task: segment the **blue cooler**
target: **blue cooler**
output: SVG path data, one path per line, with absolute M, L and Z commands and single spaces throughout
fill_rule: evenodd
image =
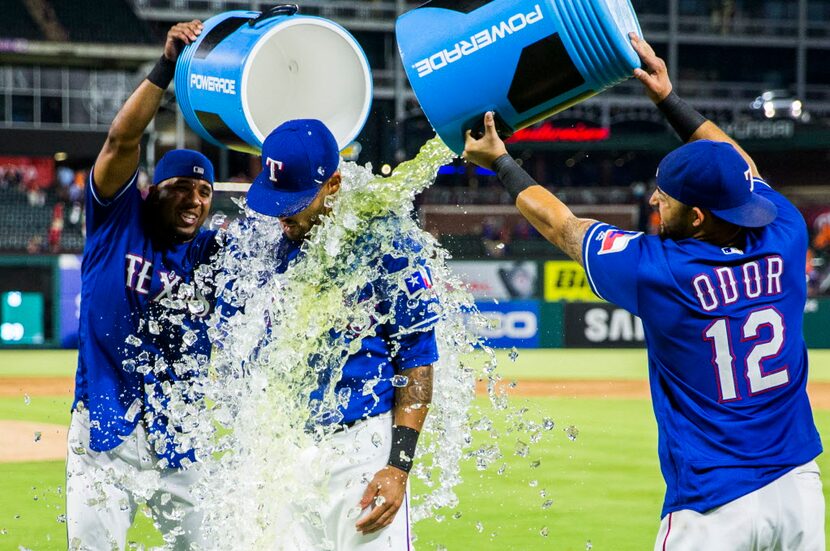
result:
M 214 16 L 205 22 L 203 31 L 196 41 L 185 48 L 178 60 L 175 79 L 177 99 L 185 119 L 191 128 L 209 143 L 259 155 L 263 139 L 276 127 L 289 119 L 316 118 L 328 125 L 342 149 L 352 142 L 361 131 L 368 117 L 373 91 L 371 70 L 364 52 L 354 37 L 336 23 L 322 18 L 297 15 L 297 5 L 279 5 L 265 12 L 231 11 Z
M 631 77 L 634 69 L 640 67 L 639 57 L 630 44 L 628 34 L 641 31 L 630 0 L 433 0 L 399 17 L 396 30 L 401 57 L 411 85 L 427 117 L 444 142 L 457 153 L 463 152 L 465 130 L 481 128 L 483 115 L 488 110 L 495 111 L 500 134 L 505 137 L 599 93 Z

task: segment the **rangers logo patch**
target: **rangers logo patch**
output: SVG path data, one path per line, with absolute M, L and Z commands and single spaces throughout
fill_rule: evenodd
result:
M 630 242 L 642 236 L 643 232 L 631 232 L 619 230 L 608 230 L 599 236 L 598 240 L 602 241 L 598 254 L 600 255 L 618 253 L 624 251 Z

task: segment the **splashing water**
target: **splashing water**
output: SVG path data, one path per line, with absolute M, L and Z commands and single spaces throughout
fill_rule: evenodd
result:
M 498 476 L 507 472 L 498 440 L 516 432 L 516 454 L 523 458 L 554 424 L 550 418 L 538 423 L 525 419 L 526 408 L 509 411 L 505 385 L 499 385 L 496 355 L 474 332 L 490 322 L 476 311 L 473 296 L 447 266 L 448 253 L 414 220 L 414 197 L 431 184 L 438 169 L 454 156 L 437 138 L 427 143 L 415 159 L 402 164 L 388 179 L 374 176 L 370 168 L 344 162 L 341 189 L 327 205 L 332 210 L 306 237 L 300 258 L 284 266 L 277 252 L 283 237 L 279 221 L 251 212 L 241 199 L 237 203 L 245 217 L 227 224 L 223 217 L 214 219 L 223 246 L 211 265 L 197 268 L 192 284 L 181 284 L 158 318 L 146 319 L 148 335 L 163 333 L 162 323 L 183 329 L 182 356 L 175 361 L 138 353 L 121 367 L 140 374 L 174 372 L 177 380 L 162 382 L 150 397 L 152 410 L 165 417 L 177 451 L 195 450 L 200 477 L 192 496 L 204 514 L 204 549 L 308 549 L 288 527 L 303 524 L 321 526 L 320 504 L 327 502 L 326 483 L 338 452 L 332 442 L 335 427 L 342 418 L 338 408 L 349 401 L 349 394 L 335 391 L 346 359 L 383 324 L 394 322 L 394 308 L 387 315 L 361 306 L 367 288 L 372 289 L 370 301 L 379 301 L 378 286 L 407 298 L 407 269 L 390 275 L 377 260 L 387 255 L 405 258 L 407 266 L 428 266 L 433 284 L 428 293 L 441 359 L 434 365 L 433 398 L 410 476 L 420 479 L 422 492 L 411 496 L 413 522 L 432 516 L 440 509 L 457 507 L 461 460 L 472 460 L 479 471 L 498 465 Z M 147 503 L 158 487 L 158 471 L 136 478 L 133 472 L 102 472 L 100 482 L 128 488 L 140 504 Z M 185 319 L 204 312 L 204 298 L 215 291 L 219 302 L 207 324 L 206 335 L 214 346 L 211 358 L 198 348 L 196 329 L 186 330 Z M 472 406 L 476 378 L 485 380 L 491 410 L 483 413 Z M 365 383 L 361 393 L 377 400 L 379 376 Z M 466 356 L 474 350 L 483 351 L 483 367 L 475 369 Z M 506 415 L 507 428 L 497 430 L 488 414 Z M 492 440 L 473 451 L 473 430 Z M 326 375 L 321 398 L 310 401 L 310 395 L 320 386 L 321 375 Z M 132 334 L 124 344 L 137 349 L 143 340 Z M 407 385 L 407 378 L 398 374 L 391 382 L 393 388 Z M 384 443 L 380 434 L 372 434 L 371 443 L 376 449 Z M 126 413 L 129 419 L 141 414 L 140 404 Z M 87 453 L 83 446 L 69 444 L 74 454 Z M 367 484 L 374 473 L 347 484 Z M 361 511 L 351 510 L 344 513 L 350 523 Z M 143 411 L 145 424 L 153 423 L 152 411 Z M 322 541 L 316 547 L 333 548 L 333 542 Z M 160 438 L 155 443 L 157 453 L 165 444 Z M 161 458 L 157 467 L 166 468 L 168 460 Z
M 388 178 L 375 177 L 369 168 L 343 163 L 341 189 L 328 204 L 332 212 L 306 236 L 301 257 L 284 267 L 275 252 L 282 237 L 279 222 L 246 210 L 246 217 L 229 225 L 224 236 L 224 246 L 213 265 L 220 302 L 207 330 L 214 347 L 208 376 L 196 383 L 201 401 L 171 399 L 166 412 L 174 425 L 187 428 L 176 435 L 179 444 L 196 448 L 204 475 L 194 491 L 204 513 L 205 540 L 210 549 L 291 547 L 297 536 L 285 528 L 299 521 L 320 526 L 319 507 L 327 498 L 323 490 L 334 454 L 331 439 L 337 422 L 342 418 L 337 406 L 349 399 L 334 392 L 346 358 L 360 349 L 362 340 L 395 315 L 367 311 L 358 304 L 361 293 L 378 281 L 399 294 L 407 292 L 408 269 L 389 275 L 376 260 L 388 255 L 406 257 L 408 266 L 428 265 L 432 278 L 431 307 L 438 320 L 435 331 L 441 358 L 434 366 L 433 397 L 411 475 L 424 481 L 425 492 L 413 497 L 413 522 L 432 515 L 436 509 L 458 505 L 454 488 L 460 481 L 460 462 L 472 440 L 469 414 L 476 375 L 461 359 L 481 344 L 465 321 L 465 313 L 475 312 L 474 299 L 446 266 L 448 255 L 433 237 L 419 228 L 413 216 L 413 198 L 431 184 L 438 169 L 454 156 L 438 139 L 428 142 L 414 160 L 404 163 Z M 320 386 L 320 373 L 327 375 L 321 399 L 309 403 L 309 395 Z M 484 376 L 491 379 L 495 369 L 495 353 L 485 348 L 489 358 Z M 363 392 L 374 397 L 374 384 L 366 383 Z M 505 396 L 496 399 L 503 409 Z

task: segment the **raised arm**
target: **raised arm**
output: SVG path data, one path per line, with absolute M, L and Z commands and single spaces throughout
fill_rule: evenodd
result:
M 159 108 L 164 92 L 173 77 L 176 61 L 183 47 L 196 40 L 202 29 L 202 23 L 195 20 L 174 25 L 168 33 L 162 57 L 148 77 L 144 79 L 122 107 L 111 124 L 106 141 L 96 160 L 94 168 L 94 182 L 96 194 L 102 199 L 112 198 L 137 169 L 139 161 L 141 137 Z
M 499 179 L 515 199 L 517 207 L 522 214 L 547 240 L 559 248 L 572 259 L 583 265 L 582 248 L 584 236 L 596 220 L 577 218 L 568 207 L 554 195 L 535 181 L 509 155 L 503 142 L 497 134 L 493 113 L 486 113 L 485 118 L 485 136 L 477 141 L 468 130 L 465 145 L 464 158 L 482 167 L 496 171 Z
M 665 61 L 656 55 L 652 47 L 644 40 L 632 33 L 630 37 L 632 45 L 641 59 L 643 69 L 635 69 L 634 76 L 644 85 L 647 95 L 663 114 L 684 142 L 707 140 L 731 143 L 750 166 L 753 175 L 758 176 L 759 172 L 753 160 L 745 150 L 714 123 L 708 120 L 684 101 L 674 92 Z

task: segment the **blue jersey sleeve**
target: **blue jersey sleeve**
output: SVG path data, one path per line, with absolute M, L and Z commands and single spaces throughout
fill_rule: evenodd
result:
M 583 255 L 585 271 L 592 291 L 602 299 L 616 304 L 637 316 L 639 310 L 638 297 L 638 283 L 644 236 L 641 232 L 628 232 L 604 223 L 597 223 L 589 229 L 583 243 Z
M 780 193 L 771 188 L 763 179 L 755 178 L 753 181 L 753 191 L 772 202 L 778 210 L 778 216 L 771 225 L 781 228 L 783 232 L 790 235 L 792 239 L 799 243 L 808 241 L 808 232 L 806 223 L 800 211 L 787 199 Z
M 394 321 L 388 324 L 386 328 L 388 338 L 396 344 L 392 347 L 397 351 L 393 359 L 395 370 L 400 371 L 431 364 L 438 360 L 438 354 L 434 326 L 438 319 L 435 306 L 436 300 L 431 292 L 432 284 L 431 274 L 424 262 L 412 269 L 405 258 L 395 258 L 387 256 L 384 260 L 384 266 L 391 275 L 398 274 L 403 276 L 402 284 L 391 290 Z
M 85 204 L 87 236 L 91 236 L 105 226 L 126 225 L 134 221 L 135 217 L 138 216 L 141 203 L 141 196 L 136 184 L 138 177 L 138 169 L 133 175 L 119 190 L 112 198 L 104 200 L 98 196 L 94 182 L 94 167 L 89 174 Z

